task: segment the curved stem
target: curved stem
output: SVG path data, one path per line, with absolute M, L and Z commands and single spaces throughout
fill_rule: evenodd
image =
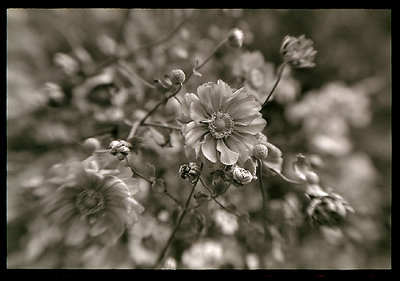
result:
M 276 88 L 279 83 L 280 82 L 283 71 L 287 63 L 286 61 L 281 64 L 280 69 L 279 71 L 277 80 L 274 85 L 270 92 L 265 101 L 262 105 L 263 108 L 267 103 L 271 97 Z
M 148 122 L 141 125 L 146 126 L 150 126 L 163 128 L 175 130 L 181 130 L 181 128 L 177 126 L 163 124 L 157 123 L 152 123 Z
M 184 206 L 183 210 L 179 218 L 177 223 L 174 228 L 166 244 L 160 253 L 156 262 L 156 265 L 160 264 L 162 261 L 167 251 L 175 236 L 175 235 L 179 228 L 188 210 L 188 207 L 193 194 L 196 186 L 199 181 L 200 177 L 193 183 L 192 188 Z M 200 169 L 201 170 L 202 170 L 203 164 L 201 164 Z

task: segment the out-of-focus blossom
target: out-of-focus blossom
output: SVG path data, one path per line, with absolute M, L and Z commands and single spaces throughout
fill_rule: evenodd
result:
M 145 209 L 132 196 L 137 190 L 137 182 L 133 181 L 131 171 L 126 167 L 121 166 L 116 170 L 103 169 L 109 162 L 102 158 L 90 157 L 83 161 L 73 161 L 55 166 L 50 172 L 49 184 L 54 185 L 54 191 L 44 198 L 44 211 L 52 223 L 60 228 L 64 234 L 64 240 L 67 245 L 81 245 L 86 242 L 98 242 L 102 244 L 114 244 L 122 235 L 126 228 L 138 220 L 138 215 Z
M 82 144 L 82 145 L 87 152 L 91 153 L 99 149 L 101 145 L 99 140 L 97 138 L 91 137 L 92 138 L 87 138 Z
M 228 235 L 232 235 L 238 230 L 239 226 L 237 218 L 234 214 L 232 214 L 225 210 L 219 209 L 218 209 L 213 212 L 212 217 L 215 223 L 222 233 Z
M 43 90 L 50 103 L 56 104 L 57 105 L 62 104 L 65 100 L 65 94 L 62 89 L 58 84 L 52 82 L 48 82 L 44 84 Z
M 195 243 L 188 249 L 183 252 L 181 260 L 182 264 L 187 268 L 192 269 L 213 269 L 218 268 L 222 265 L 223 261 L 223 249 L 222 244 L 215 241 L 206 239 L 207 240 L 201 240 Z
M 225 165 L 232 165 L 238 162 L 243 164 L 251 155 L 253 146 L 257 141 L 255 135 L 263 130 L 266 124 L 260 112 L 261 105 L 255 101 L 253 97 L 247 94 L 245 87 L 233 92 L 229 85 L 219 79 L 217 83 L 210 82 L 202 85 L 197 88 L 197 94 L 187 93 L 182 104 L 182 111 L 177 119 L 182 126 L 182 131 L 185 141 L 185 146 L 190 149 L 194 150 L 197 158 L 202 158 L 203 162 L 218 163 Z
M 260 268 L 260 260 L 257 254 L 253 253 L 248 253 L 245 258 L 246 264 L 246 266 L 250 269 L 256 269 Z
M 300 68 L 307 68 L 315 66 L 314 59 L 317 52 L 313 46 L 313 41 L 305 37 L 304 35 L 297 37 L 286 35 L 283 40 L 280 51 L 283 57 L 284 61 L 288 62 L 295 67 Z
M 128 246 L 129 254 L 132 259 L 136 265 L 146 267 L 152 267 L 156 262 L 159 254 L 163 247 L 167 241 L 171 232 L 171 228 L 166 225 L 157 221 L 155 218 L 149 215 L 144 215 L 131 229 L 129 232 L 129 239 Z
M 56 53 L 54 56 L 53 60 L 55 64 L 61 68 L 64 72 L 66 74 L 70 76 L 76 75 L 78 73 L 79 69 L 79 64 L 77 60 L 71 56 L 67 54 L 63 53 Z
M 267 97 L 277 80 L 277 77 L 274 64 L 269 62 L 265 61 L 264 57 L 260 51 L 256 51 L 252 52 L 245 52 L 235 60 L 232 66 L 232 75 L 237 78 L 240 83 L 244 82 L 244 85 L 251 95 L 253 95 L 259 103 L 264 103 Z M 283 72 L 279 83 L 274 92 L 273 99 L 282 104 L 290 103 L 294 101 L 300 92 L 300 84 L 291 75 L 291 67 L 286 67 Z
M 163 267 L 162 268 L 162 269 L 166 269 L 173 270 L 177 268 L 177 262 L 174 258 L 170 257 L 168 257 L 164 263 Z

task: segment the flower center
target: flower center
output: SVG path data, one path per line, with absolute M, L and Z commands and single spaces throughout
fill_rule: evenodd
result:
M 90 189 L 84 189 L 83 191 L 78 194 L 76 201 L 76 205 L 81 214 L 87 217 L 95 217 L 99 216 L 104 213 L 105 207 L 105 203 L 104 196 L 100 193 L 94 190 Z
M 217 139 L 225 138 L 229 136 L 232 132 L 233 131 L 234 123 L 233 119 L 231 118 L 229 114 L 220 112 L 215 112 L 211 114 L 211 121 L 209 124 L 209 129 L 212 136 Z

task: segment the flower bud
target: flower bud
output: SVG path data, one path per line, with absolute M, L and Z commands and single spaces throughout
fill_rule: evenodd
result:
M 239 48 L 242 46 L 244 38 L 244 34 L 243 31 L 237 28 L 233 28 L 228 35 L 228 44 L 233 47 L 238 48 Z
M 87 138 L 83 143 L 82 145 L 85 150 L 91 153 L 99 149 L 101 145 L 99 140 L 96 138 Z
M 267 158 L 268 154 L 268 149 L 265 145 L 260 143 L 260 144 L 255 145 L 253 148 L 253 155 L 256 159 L 261 160 L 263 160 Z
M 292 66 L 301 68 L 315 67 L 314 58 L 317 52 L 313 47 L 313 41 L 309 39 L 306 39 L 304 35 L 298 37 L 288 36 L 288 35 L 284 37 L 281 47 L 280 52 L 283 57 L 284 61 L 289 62 Z
M 253 179 L 253 175 L 247 170 L 243 168 L 237 166 L 232 169 L 232 177 L 235 182 L 241 185 L 249 184 Z
M 173 85 L 178 85 L 184 82 L 185 80 L 185 73 L 180 69 L 175 69 L 170 72 L 169 77 Z
M 200 166 L 197 164 L 193 162 L 189 162 L 189 164 L 184 164 L 180 167 L 179 172 L 180 176 L 184 179 L 188 179 L 191 184 L 195 183 L 198 179 L 200 175 L 201 171 Z
M 130 152 L 130 150 L 131 144 L 123 140 L 114 140 L 109 143 L 110 152 L 111 154 L 116 156 L 119 160 L 124 160 L 126 157 Z

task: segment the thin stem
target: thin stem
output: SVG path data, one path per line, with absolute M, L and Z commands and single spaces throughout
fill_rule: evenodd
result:
M 279 71 L 277 80 L 274 85 L 262 106 L 263 108 L 266 105 L 276 88 L 281 79 L 282 74 L 285 67 L 287 63 L 286 61 L 281 64 L 280 69 Z
M 262 176 L 263 178 L 262 171 L 262 161 L 260 160 L 258 160 L 259 168 L 259 176 L 258 174 L 260 188 L 262 196 L 263 204 L 262 203 L 263 211 L 263 218 L 264 236 L 266 242 L 268 238 L 268 233 L 267 218 L 266 213 L 267 215 L 267 196 L 263 186 Z
M 127 72 L 128 75 L 127 76 L 131 75 L 133 76 L 143 84 L 148 87 L 152 89 L 153 89 L 157 88 L 152 84 L 147 81 L 132 70 L 126 65 L 121 63 L 117 63 L 121 70 Z
M 156 265 L 160 264 L 162 261 L 167 251 L 175 236 L 175 235 L 179 228 L 188 210 L 188 207 L 193 194 L 196 186 L 199 181 L 200 177 L 194 182 L 194 183 L 185 204 L 182 212 L 179 218 L 177 223 L 174 228 L 166 244 L 160 253 L 157 260 Z M 200 168 L 200 170 L 202 169 L 203 165 L 203 163 Z
M 192 76 L 192 75 L 207 63 L 219 48 L 220 48 L 227 42 L 228 38 L 227 36 L 226 38 L 219 43 L 213 50 L 207 58 L 199 65 L 194 68 L 190 74 L 189 74 L 184 82 L 185 84 Z
M 177 204 L 177 205 L 182 207 L 181 203 L 178 201 L 180 200 L 178 200 L 166 190 L 163 192 Z
M 177 126 L 170 125 L 157 123 L 152 123 L 148 122 L 141 125 L 146 126 L 150 126 L 163 128 L 175 130 L 181 130 L 181 128 Z

